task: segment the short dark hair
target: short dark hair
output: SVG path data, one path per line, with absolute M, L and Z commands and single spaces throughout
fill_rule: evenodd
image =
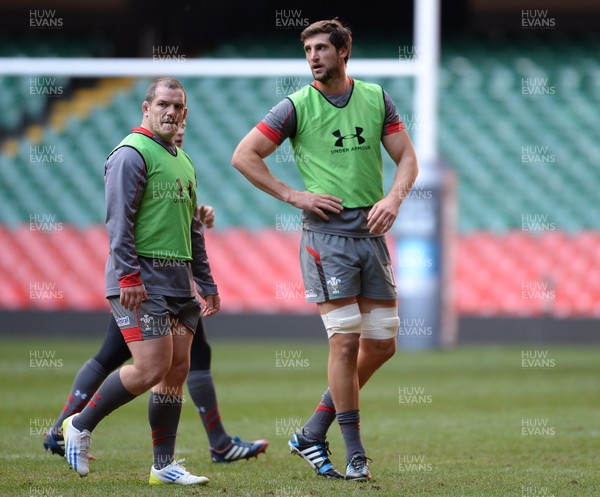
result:
M 150 104 L 154 99 L 156 95 L 156 88 L 159 86 L 165 86 L 170 89 L 180 89 L 183 91 L 185 100 L 187 100 L 187 96 L 183 87 L 181 83 L 177 79 L 170 77 L 161 77 L 152 81 L 149 86 L 146 93 L 145 101 Z
M 352 33 L 350 28 L 342 23 L 338 18 L 333 18 L 335 19 L 316 21 L 303 30 L 300 36 L 300 40 L 304 43 L 306 39 L 315 35 L 324 33 L 329 34 L 329 39 L 338 51 L 343 48 L 348 48 L 348 56 L 344 57 L 344 62 L 347 63 L 351 52 L 352 44 Z

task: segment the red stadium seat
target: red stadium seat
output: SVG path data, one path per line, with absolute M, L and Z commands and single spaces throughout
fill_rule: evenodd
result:
M 456 245 L 453 301 L 458 314 L 488 316 L 505 315 L 540 315 L 545 312 L 557 316 L 600 316 L 600 234 L 595 232 L 572 234 L 552 232 L 535 235 L 515 231 L 503 235 L 479 232 L 459 237 Z M 0 304 L 3 308 L 84 309 L 109 309 L 104 294 L 104 267 L 108 253 L 108 243 L 104 225 L 79 230 L 69 225 L 53 232 L 33 231 L 27 225 L 13 230 L 0 226 L 0 245 L 3 251 L 0 268 L 4 276 L 0 288 Z M 206 231 L 208 253 L 214 276 L 219 286 L 224 312 L 251 312 L 272 313 L 281 312 L 314 313 L 314 306 L 305 303 L 298 259 L 299 234 L 272 230 L 250 232 L 239 228 L 225 231 Z

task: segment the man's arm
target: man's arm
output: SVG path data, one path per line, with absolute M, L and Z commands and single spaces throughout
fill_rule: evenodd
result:
M 135 228 L 135 218 L 139 203 L 146 186 L 146 167 L 143 159 L 137 151 L 130 147 L 122 147 L 113 153 L 107 160 L 105 164 L 105 194 L 107 210 L 106 219 L 106 227 L 109 239 L 110 254 L 120 286 L 120 303 L 129 310 L 139 309 L 143 300 L 147 298 L 147 294 L 140 277 L 140 268 L 136 253 L 134 232 Z
M 342 210 L 341 199 L 330 195 L 318 194 L 307 192 L 301 192 L 290 187 L 272 174 L 265 163 L 264 158 L 273 153 L 278 146 L 256 128 L 253 128 L 242 140 L 238 145 L 232 157 L 232 165 L 237 169 L 253 184 L 258 188 L 278 199 L 288 203 L 298 208 L 316 213 L 324 219 L 328 220 L 325 210 L 338 213 Z
M 210 316 L 217 313 L 220 308 L 220 301 L 217 286 L 213 279 L 206 251 L 204 235 L 204 229 L 201 219 L 201 209 L 196 207 L 191 229 L 192 253 L 192 270 L 195 282 L 201 296 L 205 302 L 202 312 L 203 317 Z
M 384 148 L 397 166 L 393 185 L 388 194 L 373 206 L 368 215 L 368 226 L 372 234 L 382 234 L 387 232 L 392 226 L 398 214 L 400 206 L 412 188 L 418 174 L 418 164 L 415 151 L 407 131 L 401 131 L 383 136 L 382 141 Z

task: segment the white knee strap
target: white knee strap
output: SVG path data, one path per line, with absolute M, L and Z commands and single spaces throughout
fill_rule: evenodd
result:
M 397 308 L 393 307 L 383 307 L 373 309 L 370 313 L 362 314 L 362 333 L 361 338 L 365 338 L 382 340 L 392 338 L 397 335 L 400 321 Z
M 361 316 L 358 304 L 355 303 L 335 309 L 327 313 L 321 315 L 324 324 L 329 338 L 336 333 L 352 333 L 361 334 Z

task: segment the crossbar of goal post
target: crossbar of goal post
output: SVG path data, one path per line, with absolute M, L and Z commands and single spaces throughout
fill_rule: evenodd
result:
M 414 113 L 415 125 L 412 133 L 420 168 L 417 194 L 404 203 L 393 233 L 397 250 L 397 265 L 396 269 L 399 291 L 399 311 L 401 318 L 399 345 L 408 348 L 423 348 L 451 345 L 454 340 L 451 325 L 448 332 L 442 331 L 442 322 L 448 322 L 448 309 L 444 309 L 442 294 L 448 283 L 443 281 L 443 274 L 447 269 L 442 257 L 445 240 L 442 223 L 442 190 L 437 151 L 437 75 L 439 60 L 439 0 L 415 0 L 413 54 L 410 59 L 350 59 L 348 71 L 352 76 L 415 77 Z M 177 77 L 233 77 L 306 76 L 308 69 L 305 59 L 233 59 L 192 59 L 166 60 L 119 58 L 0 58 L 0 75 L 21 76 L 116 77 L 155 77 L 165 75 Z

